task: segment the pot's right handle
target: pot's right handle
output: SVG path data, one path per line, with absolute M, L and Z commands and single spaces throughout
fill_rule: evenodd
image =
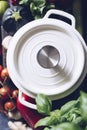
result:
M 74 16 L 73 16 L 70 14 L 64 11 L 55 9 L 51 9 L 48 11 L 47 12 L 44 17 L 45 18 L 49 18 L 50 15 L 53 14 L 59 15 L 69 19 L 71 20 L 71 24 L 75 29 L 75 20 Z

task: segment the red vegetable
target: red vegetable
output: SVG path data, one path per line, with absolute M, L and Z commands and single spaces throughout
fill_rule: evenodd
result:
M 19 1 L 21 0 L 9 0 L 10 4 L 14 5 L 14 6 L 19 4 Z
M 9 74 L 7 68 L 3 68 L 3 70 L 1 72 L 1 78 L 4 79 L 6 78 L 4 77 L 9 77 Z
M 16 106 L 14 102 L 12 101 L 7 101 L 4 105 L 4 109 L 7 111 L 11 111 L 15 110 Z
M 10 88 L 6 86 L 4 86 L 0 88 L 0 100 L 4 101 L 10 98 L 11 92 Z
M 13 89 L 12 96 L 15 100 L 16 98 L 17 100 L 18 96 L 19 91 L 20 90 L 16 89 L 14 91 Z
M 3 69 L 2 65 L 0 65 L 0 76 L 1 74 L 1 73 Z M 2 81 L 1 75 L 0 77 L 0 81 Z

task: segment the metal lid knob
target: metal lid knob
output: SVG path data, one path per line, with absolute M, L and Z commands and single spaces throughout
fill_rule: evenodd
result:
M 59 52 L 55 47 L 51 46 L 47 45 L 49 46 L 44 46 L 44 47 L 40 49 L 37 55 L 37 59 L 39 64 L 44 68 L 50 69 L 48 68 L 53 68 L 58 65 L 59 59 L 60 61 L 60 56 Z

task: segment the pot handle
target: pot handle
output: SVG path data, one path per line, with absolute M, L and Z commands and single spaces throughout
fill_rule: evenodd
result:
M 73 16 L 70 14 L 64 11 L 55 9 L 51 9 L 48 11 L 47 12 L 44 17 L 45 18 L 49 18 L 50 15 L 53 14 L 59 15 L 67 18 L 71 20 L 71 24 L 75 29 L 75 20 L 74 16 Z
M 18 100 L 19 98 L 20 103 L 27 107 L 32 109 L 37 110 L 37 108 L 35 104 L 28 102 L 27 101 L 23 99 L 22 94 L 21 90 L 20 92 L 19 90 L 19 95 Z

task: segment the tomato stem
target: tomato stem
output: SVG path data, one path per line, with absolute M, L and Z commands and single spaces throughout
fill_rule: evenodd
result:
M 2 81 L 1 80 L 0 83 L 2 87 L 3 85 Z
M 3 87 L 5 85 L 8 78 L 8 76 L 5 76 L 5 78 L 3 82 Z

